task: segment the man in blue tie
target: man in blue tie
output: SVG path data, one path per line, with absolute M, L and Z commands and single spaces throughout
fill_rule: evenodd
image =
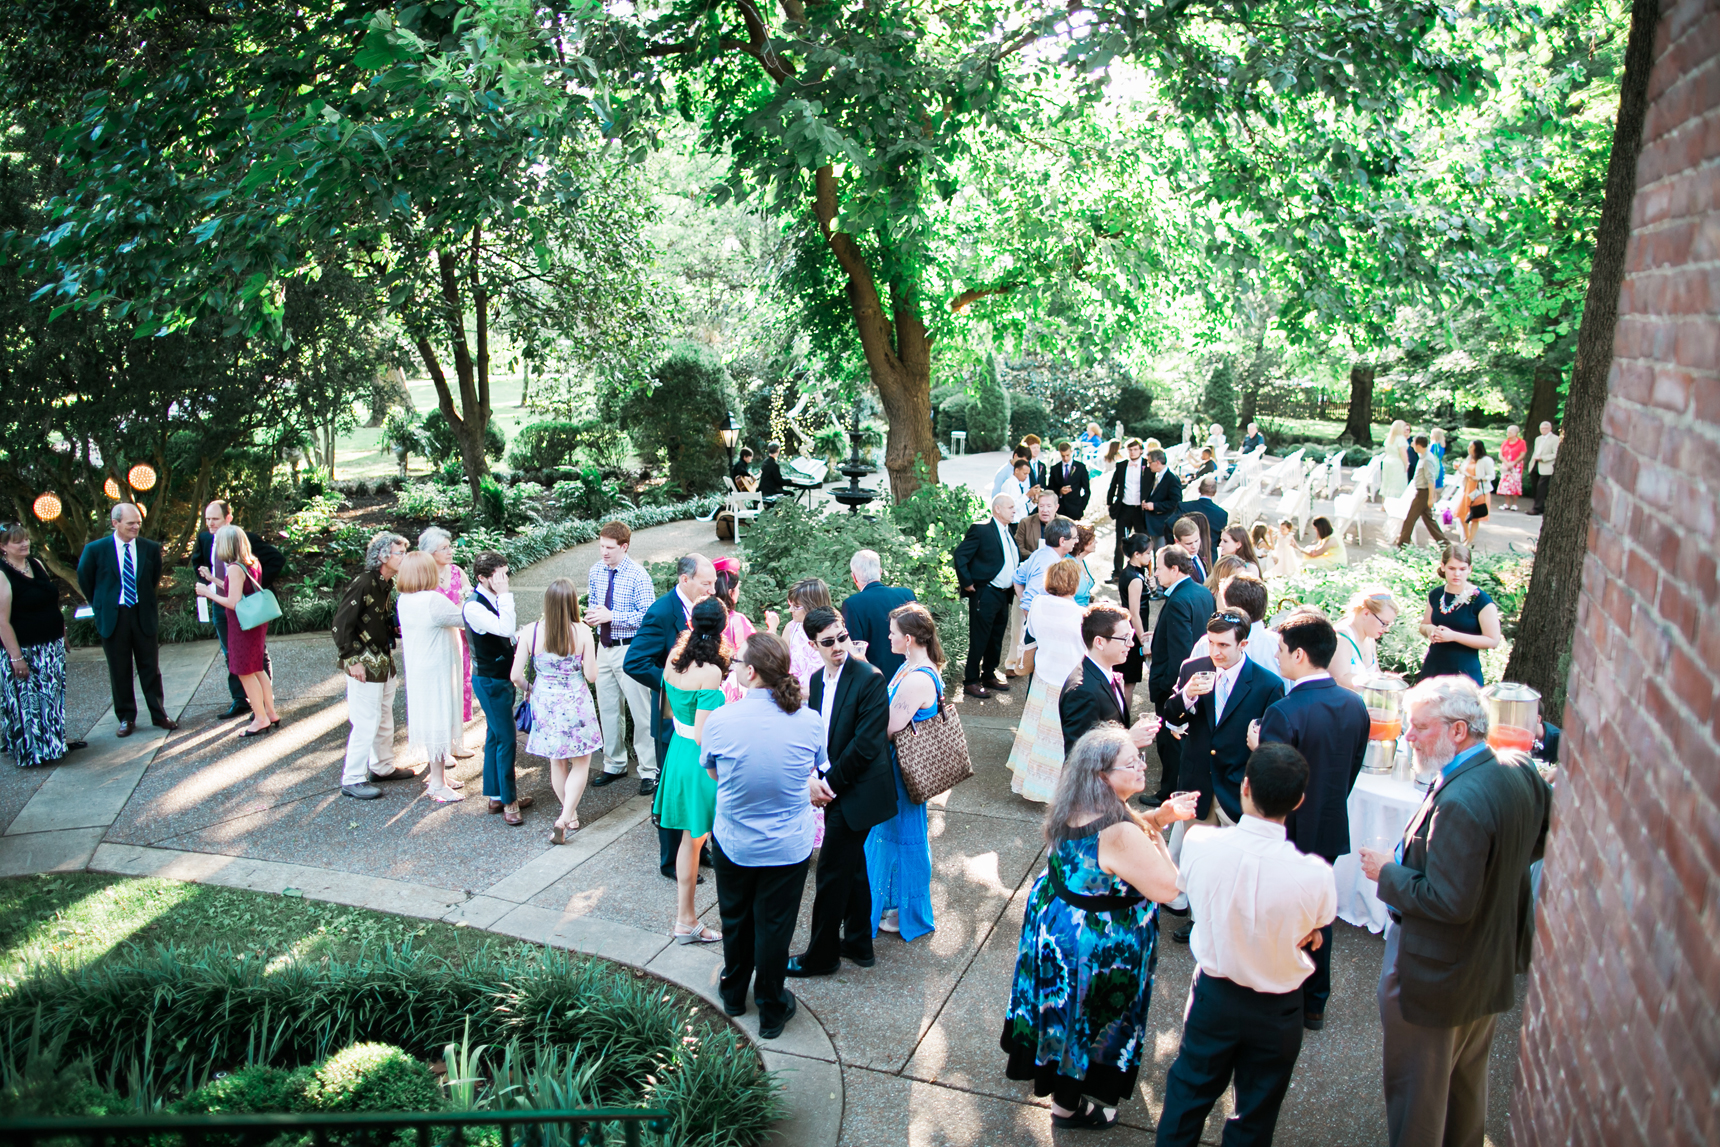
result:
M 77 565 L 78 586 L 93 609 L 109 672 L 114 712 L 119 721 L 118 736 L 127 737 L 135 730 L 137 707 L 132 681 L 134 665 L 154 726 L 172 731 L 179 726 L 166 712 L 158 649 L 158 613 L 156 586 L 162 571 L 160 543 L 139 537 L 143 518 L 137 505 L 121 501 L 110 511 L 111 537 L 87 543 Z

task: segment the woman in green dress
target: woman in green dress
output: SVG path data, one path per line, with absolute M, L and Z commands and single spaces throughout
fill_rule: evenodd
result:
M 700 763 L 700 742 L 707 715 L 725 704 L 721 687 L 733 652 L 722 637 L 729 616 L 723 603 L 714 597 L 699 602 L 692 610 L 690 624 L 670 654 L 664 673 L 664 694 L 674 720 L 674 732 L 661 767 L 652 811 L 660 827 L 684 833 L 676 858 L 677 908 L 673 937 L 680 944 L 719 942 L 723 934 L 700 924 L 694 902 L 700 852 L 713 826 L 717 785 Z

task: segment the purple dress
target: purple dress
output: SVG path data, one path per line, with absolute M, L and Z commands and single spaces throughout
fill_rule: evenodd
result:
M 602 734 L 589 687 L 584 677 L 582 659 L 579 655 L 557 655 L 540 650 L 532 655 L 537 675 L 531 693 L 533 725 L 526 744 L 526 752 L 546 758 L 568 760 L 587 755 L 602 747 Z
M 462 723 L 472 721 L 473 694 L 471 680 L 471 656 L 464 631 L 455 634 L 462 652 L 462 664 L 458 686 L 463 689 Z M 449 583 L 447 587 L 438 586 L 438 591 L 458 607 L 463 607 L 467 596 L 463 573 L 457 565 L 449 566 Z
M 249 630 L 241 629 L 234 611 L 228 610 L 228 629 L 227 658 L 229 672 L 239 677 L 264 672 L 266 667 L 266 644 L 267 622 Z M 260 586 L 255 579 L 260 576 L 260 566 L 249 568 L 231 562 L 225 569 L 229 578 L 235 566 L 247 574 L 241 580 L 241 596 L 245 597 L 260 591 Z

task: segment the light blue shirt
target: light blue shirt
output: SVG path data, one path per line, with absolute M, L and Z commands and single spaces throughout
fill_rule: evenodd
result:
M 1466 761 L 1488 747 L 1484 741 L 1456 754 L 1448 764 L 1442 768 L 1438 785 L 1430 792 L 1429 796 L 1447 781 L 1455 770 L 1459 768 Z M 1401 864 L 1403 859 L 1405 842 L 1400 840 L 1394 854 L 1394 860 Z
M 1020 607 L 1026 611 L 1038 595 L 1044 592 L 1046 573 L 1050 566 L 1068 555 L 1060 555 L 1054 548 L 1043 542 L 1039 548 L 1015 571 L 1014 582 L 1025 587 Z
M 713 835 L 725 855 L 736 864 L 749 867 L 788 865 L 806 860 L 812 852 L 815 826 L 808 788 L 811 775 L 827 761 L 824 723 L 818 713 L 803 705 L 792 714 L 781 711 L 766 689 L 758 688 L 707 716 L 701 744 L 702 763 L 716 772 L 717 786 Z

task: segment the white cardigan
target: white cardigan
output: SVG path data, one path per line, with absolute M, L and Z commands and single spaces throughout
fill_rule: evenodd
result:
M 1085 611 L 1071 598 L 1061 597 L 1048 592 L 1037 595 L 1027 612 L 1026 623 L 1036 642 L 1034 675 L 1051 688 L 1059 691 L 1085 655 L 1080 633 Z
M 461 725 L 457 708 L 462 694 L 449 688 L 460 669 L 460 647 L 455 635 L 464 625 L 462 610 L 436 589 L 399 595 L 396 609 L 401 628 L 401 665 L 407 701 L 408 743 L 412 749 L 422 749 L 429 760 L 445 759 L 452 748 L 452 730 Z

